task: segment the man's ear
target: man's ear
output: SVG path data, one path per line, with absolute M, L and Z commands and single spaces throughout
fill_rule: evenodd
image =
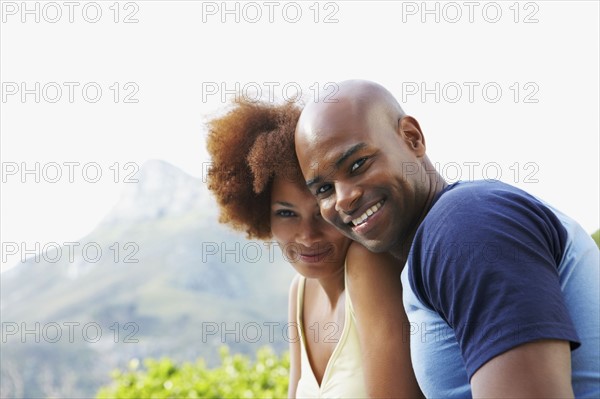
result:
M 410 149 L 414 151 L 417 156 L 420 157 L 424 156 L 426 151 L 425 140 L 423 135 L 419 124 L 416 119 L 410 116 L 406 115 L 399 120 L 398 125 L 398 132 L 401 138 L 408 144 Z

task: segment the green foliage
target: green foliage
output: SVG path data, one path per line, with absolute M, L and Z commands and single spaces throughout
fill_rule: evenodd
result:
M 144 369 L 140 369 L 139 361 L 135 359 L 130 362 L 127 372 L 113 371 L 113 384 L 100 389 L 97 395 L 98 399 L 109 398 L 282 398 L 287 396 L 289 368 L 289 352 L 284 353 L 280 358 L 268 346 L 257 350 L 255 363 L 249 357 L 240 354 L 230 355 L 228 347 L 222 347 L 220 350 L 221 366 L 211 369 L 207 368 L 204 360 L 200 359 L 195 364 L 188 362 L 176 366 L 168 357 L 160 360 L 150 359 L 144 360 Z
M 592 237 L 596 243 L 599 248 L 600 248 L 600 229 L 594 233 L 593 232 Z

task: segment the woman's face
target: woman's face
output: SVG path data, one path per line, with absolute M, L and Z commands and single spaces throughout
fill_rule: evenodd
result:
M 350 240 L 337 231 L 334 227 L 326 222 L 321 216 L 317 201 L 302 182 L 295 182 L 285 178 L 275 178 L 272 188 L 271 199 L 271 230 L 273 237 L 281 248 L 285 259 L 302 275 L 309 278 L 322 278 L 339 271 L 343 268 L 347 250 L 350 244 Z

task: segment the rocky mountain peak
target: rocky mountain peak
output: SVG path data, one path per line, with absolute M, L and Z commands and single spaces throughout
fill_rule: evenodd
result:
M 157 160 L 151 160 L 144 163 L 139 170 L 131 179 L 138 182 L 125 183 L 119 200 L 103 221 L 103 225 L 127 222 L 133 222 L 154 220 L 159 218 L 176 216 L 191 211 L 203 209 L 210 203 L 211 199 L 205 184 L 202 179 L 194 178 L 168 162 Z

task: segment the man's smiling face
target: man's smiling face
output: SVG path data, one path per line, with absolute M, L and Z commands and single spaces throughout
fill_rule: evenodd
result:
M 390 251 L 395 245 L 400 245 L 413 233 L 424 210 L 428 191 L 421 172 L 425 147 L 418 123 L 411 117 L 403 117 L 395 112 L 394 108 L 365 98 L 342 97 L 335 103 L 317 103 L 307 106 L 301 117 L 296 130 L 296 152 L 310 192 L 317 198 L 323 217 L 341 232 L 374 252 Z

